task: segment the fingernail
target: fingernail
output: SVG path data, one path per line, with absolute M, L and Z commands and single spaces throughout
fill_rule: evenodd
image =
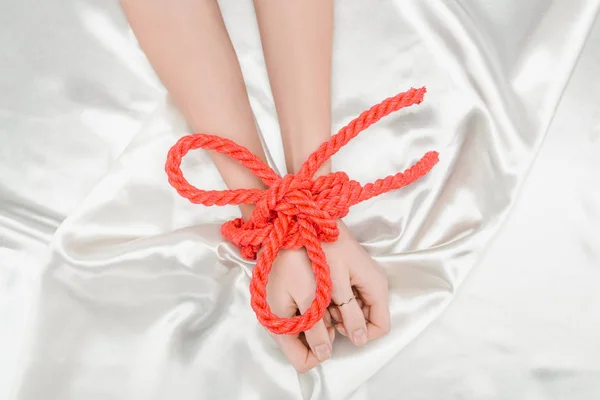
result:
M 322 345 L 319 345 L 314 348 L 314 352 L 316 356 L 319 361 L 324 361 L 330 358 L 331 354 L 331 350 L 329 345 L 325 344 L 320 344 Z
M 341 334 L 345 336 L 349 336 L 347 334 L 347 332 L 343 326 L 341 325 L 337 325 L 336 327 Z
M 360 329 L 355 330 L 352 335 L 352 339 L 355 344 L 360 346 L 365 344 L 367 341 L 366 333 L 364 329 L 360 327 Z

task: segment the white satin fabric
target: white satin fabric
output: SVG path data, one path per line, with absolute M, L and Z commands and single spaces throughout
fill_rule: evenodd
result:
M 177 138 L 189 132 L 141 53 L 116 1 L 6 1 L 0 7 L 0 266 L 0 400 L 257 399 L 600 399 L 600 192 L 598 188 L 600 117 L 600 51 L 599 0 L 481 0 L 337 1 L 336 6 L 333 111 L 334 131 L 375 102 L 414 86 L 428 86 L 425 102 L 385 118 L 347 146 L 334 158 L 334 166 L 363 183 L 405 168 L 428 150 L 439 150 L 441 161 L 427 177 L 412 186 L 355 206 L 346 220 L 356 237 L 389 274 L 393 329 L 389 335 L 360 349 L 337 337 L 332 359 L 306 375 L 297 375 L 256 320 L 249 306 L 248 281 L 253 267 L 219 236 L 219 223 L 237 214 L 234 207 L 208 208 L 186 202 L 168 185 L 163 169 L 166 153 Z M 222 9 L 241 63 L 258 124 L 278 171 L 284 171 L 283 154 L 251 2 L 221 1 Z M 198 187 L 225 187 L 206 155 L 198 150 L 185 159 L 185 173 Z

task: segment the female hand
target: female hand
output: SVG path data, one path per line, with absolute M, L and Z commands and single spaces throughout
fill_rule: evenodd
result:
M 340 236 L 337 242 L 324 244 L 324 249 L 331 269 L 332 287 L 332 298 L 331 315 L 327 312 L 324 318 L 308 331 L 300 335 L 272 335 L 286 357 L 298 372 L 304 373 L 331 357 L 332 345 L 335 334 L 331 319 L 333 317 L 338 322 L 336 326 L 339 332 L 349 337 L 357 345 L 364 345 L 367 341 L 383 336 L 389 331 L 390 321 L 387 277 L 383 271 L 353 237 L 343 222 L 339 221 Z M 308 309 L 314 298 L 315 282 L 310 262 L 304 250 L 282 251 L 272 267 L 267 288 L 267 300 L 274 313 L 281 317 L 291 317 Z
M 340 236 L 337 242 L 324 244 L 324 248 L 331 271 L 332 283 L 332 304 L 329 309 L 338 332 L 349 337 L 355 345 L 364 345 L 367 341 L 381 337 L 388 333 L 390 328 L 390 316 L 388 300 L 388 282 L 387 277 L 383 270 L 354 238 L 344 223 L 339 221 Z
M 267 301 L 275 314 L 280 317 L 288 318 L 304 312 L 310 307 L 313 300 L 316 286 L 310 261 L 305 251 L 301 250 L 282 250 L 273 264 L 267 286 Z M 298 335 L 272 335 L 279 348 L 295 369 L 300 373 L 304 373 L 330 358 L 332 350 L 332 344 L 335 336 L 335 332 L 328 310 L 325 317 L 309 330 Z

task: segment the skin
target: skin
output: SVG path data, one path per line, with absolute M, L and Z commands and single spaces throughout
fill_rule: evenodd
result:
M 144 52 L 178 107 L 194 130 L 227 137 L 248 148 L 261 159 L 266 160 L 255 125 L 240 67 L 216 0 L 122 0 L 123 9 Z M 331 128 L 330 85 L 333 26 L 333 0 L 274 1 L 270 0 L 254 0 L 268 73 L 280 125 L 288 172 L 293 173 L 318 146 L 330 137 Z M 339 220 L 340 237 L 337 242 L 323 245 L 331 268 L 333 304 L 341 304 L 356 296 L 354 300 L 340 307 L 332 305 L 324 319 L 307 332 L 296 336 L 287 335 L 273 336 L 283 353 L 298 372 L 305 372 L 330 358 L 336 330 L 358 345 L 385 335 L 389 330 L 388 284 L 385 274 L 354 238 L 344 223 Z M 315 283 L 310 263 L 304 250 L 281 251 L 272 269 L 267 289 L 269 305 L 279 317 L 290 317 L 306 310 L 314 298 Z M 210 154 L 228 188 L 264 188 L 262 183 L 247 170 L 225 156 Z M 242 216 L 250 218 L 252 206 L 241 206 Z M 316 174 L 326 174 L 331 170 L 328 162 Z

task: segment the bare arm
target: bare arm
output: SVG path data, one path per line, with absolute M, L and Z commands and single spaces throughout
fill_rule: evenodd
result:
M 175 2 L 168 0 L 122 0 L 122 6 L 141 47 L 187 121 L 196 132 L 209 133 L 229 138 L 244 146 L 264 160 L 265 156 L 258 135 L 239 64 L 228 35 L 216 0 L 179 0 Z M 253 187 L 261 189 L 262 183 L 245 168 L 222 154 L 210 153 L 227 186 L 232 189 Z M 251 207 L 242 205 L 242 211 L 246 219 L 250 215 Z
M 333 14 L 333 0 L 304 0 L 300 1 L 254 0 L 267 69 L 277 111 L 288 172 L 295 173 L 310 154 L 324 141 L 330 137 L 330 91 Z M 327 326 L 324 321 L 320 321 L 304 335 L 312 353 L 305 347 L 299 338 L 283 337 L 277 339 L 283 352 L 299 370 L 310 368 L 329 358 L 332 352 L 333 328 Z M 309 262 L 304 251 L 281 255 L 274 269 L 286 269 L 284 274 L 274 273 L 274 281 L 281 276 L 293 278 L 294 285 L 286 285 L 286 278 L 282 279 L 282 283 L 271 285 L 275 294 L 285 288 L 302 314 L 310 307 L 315 284 Z M 287 312 L 289 317 L 295 312 L 288 302 L 274 300 L 273 304 L 279 314 Z M 326 163 L 319 172 L 328 172 L 330 166 Z M 271 294 L 272 299 L 284 297 Z
M 333 0 L 304 0 L 300 1 L 254 0 L 269 76 L 278 114 L 286 156 L 287 172 L 296 172 L 309 155 L 330 137 L 331 120 L 330 92 L 333 25 Z M 387 295 L 387 278 L 380 268 L 354 238 L 342 221 L 338 221 L 340 236 L 337 242 L 324 245 L 332 275 L 332 301 L 344 307 L 331 307 L 339 322 L 336 327 L 340 333 L 351 338 L 356 345 L 363 345 L 368 340 L 385 335 L 389 329 L 390 319 Z M 321 361 L 325 358 L 319 354 L 320 344 L 326 342 L 327 332 L 324 326 L 320 323 L 306 333 L 307 342 Z M 304 288 L 314 284 L 312 277 L 301 285 L 291 288 L 290 293 L 302 311 L 302 303 L 307 301 Z M 331 165 L 327 162 L 318 173 L 328 173 Z M 298 272 L 295 282 L 302 282 L 302 274 Z
M 224 25 L 216 0 L 121 0 L 126 14 L 142 48 L 180 110 L 195 131 L 206 132 L 229 138 L 245 146 L 264 160 L 265 156 L 262 150 L 239 65 Z M 333 7 L 332 0 L 277 1 L 255 0 L 270 80 L 275 99 L 289 171 L 295 172 L 311 152 L 330 136 L 330 89 Z M 302 313 L 312 301 L 306 294 L 314 293 L 314 282 L 305 254 L 290 251 L 278 257 L 266 293 L 271 296 L 269 303 L 277 314 L 295 313 L 295 303 Z M 305 334 L 312 353 L 298 337 L 280 336 L 276 338 L 286 356 L 299 371 L 307 370 L 330 357 L 333 328 L 325 326 L 322 321 Z M 347 269 L 353 264 L 372 270 L 372 261 L 348 234 L 342 234 L 340 247 L 327 252 L 332 263 L 332 276 L 339 303 L 352 294 L 353 273 Z M 247 170 L 224 156 L 212 154 L 213 159 L 229 188 L 262 187 L 262 183 Z M 358 345 L 364 340 L 356 340 L 354 332 L 365 327 L 363 313 L 356 302 L 339 309 L 345 330 Z M 251 208 L 246 206 L 241 209 L 246 218 L 250 216 Z M 330 167 L 326 163 L 319 172 L 327 172 Z M 297 290 L 294 296 L 290 297 L 292 289 Z M 374 275 L 370 271 L 363 276 Z
M 331 69 L 333 26 L 333 0 L 274 1 L 270 0 L 254 0 L 269 77 L 278 115 L 284 147 L 288 172 L 296 172 L 309 155 L 323 142 L 329 138 L 331 133 Z M 319 172 L 326 172 L 331 167 L 327 163 Z

